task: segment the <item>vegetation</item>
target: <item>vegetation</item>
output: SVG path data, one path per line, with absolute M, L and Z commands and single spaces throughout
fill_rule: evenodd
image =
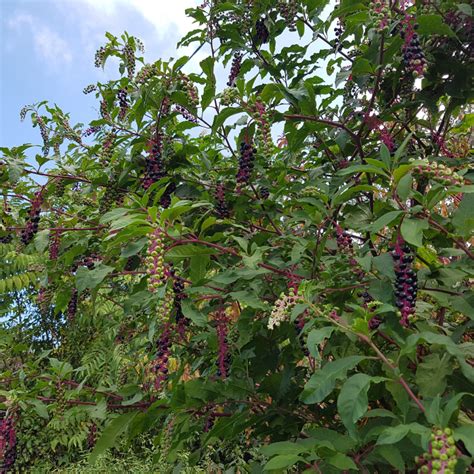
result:
M 180 43 L 196 52 L 171 61 L 145 62 L 143 45 L 136 37 L 106 35 L 107 42 L 96 54 L 95 65 L 103 68 L 112 56 L 119 61 L 119 78 L 85 87 L 84 93 L 96 96 L 99 117 L 88 125 L 76 124 L 59 107 L 40 102 L 20 111 L 39 129 L 43 142 L 33 164 L 27 157 L 34 145 L 1 148 L 0 411 L 0 472 L 51 472 L 54 465 L 67 472 L 263 472 L 394 472 L 463 473 L 469 470 L 474 452 L 473 399 L 473 231 L 472 158 L 469 143 L 473 116 L 469 108 L 473 67 L 468 54 L 472 31 L 470 5 L 446 0 L 419 1 L 343 0 L 336 6 L 327 0 L 208 1 L 188 12 L 197 25 Z M 188 72 L 198 57 L 201 72 Z M 219 85 L 224 70 L 227 84 Z

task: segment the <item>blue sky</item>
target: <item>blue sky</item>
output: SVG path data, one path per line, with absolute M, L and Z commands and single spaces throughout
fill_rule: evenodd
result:
M 112 66 L 103 71 L 94 67 L 94 54 L 97 48 L 105 42 L 104 32 L 108 31 L 118 36 L 125 30 L 143 40 L 145 44 L 147 62 L 176 55 L 176 43 L 192 26 L 192 21 L 185 16 L 184 9 L 198 4 L 197 0 L 175 0 L 171 2 L 160 0 L 0 0 L 0 80 L 1 84 L 0 109 L 0 145 L 9 147 L 29 142 L 39 144 L 41 140 L 38 131 L 32 128 L 29 121 L 20 122 L 19 111 L 24 105 L 46 100 L 57 104 L 66 112 L 71 112 L 71 123 L 81 122 L 85 123 L 97 117 L 95 96 L 83 96 L 82 89 L 88 84 L 117 76 L 117 70 Z

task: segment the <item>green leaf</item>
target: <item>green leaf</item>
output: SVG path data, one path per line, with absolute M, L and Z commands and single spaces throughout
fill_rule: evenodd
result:
M 472 234 L 474 230 L 474 194 L 465 194 L 462 199 L 460 204 L 456 210 L 453 215 L 452 222 L 457 232 L 462 236 L 469 238 Z
M 356 367 L 366 357 L 360 356 L 350 356 L 348 357 L 329 362 L 325 365 L 317 372 L 311 376 L 310 380 L 306 384 L 300 399 L 307 404 L 312 404 L 321 402 L 330 394 L 335 387 L 336 381 L 345 378 L 348 371 Z
M 455 428 L 453 436 L 455 440 L 461 440 L 464 444 L 466 448 L 469 452 L 471 456 L 474 456 L 474 425 L 466 425 Z
M 423 230 L 429 229 L 429 223 L 425 220 L 415 219 L 411 218 L 407 218 L 403 220 L 401 227 L 401 233 L 404 239 L 409 243 L 418 247 L 423 247 Z
M 423 358 L 423 362 L 419 363 L 416 372 L 416 381 L 419 391 L 422 396 L 431 398 L 443 393 L 447 384 L 446 377 L 452 373 L 453 368 L 449 357 L 445 353 L 441 358 L 439 354 L 431 354 Z
M 107 450 L 115 445 L 120 435 L 125 432 L 132 420 L 136 417 L 139 412 L 128 412 L 130 413 L 125 413 L 112 420 L 105 428 L 102 433 L 89 457 L 89 463 L 94 464 L 97 460 L 97 458 Z
M 403 211 L 391 211 L 385 214 L 384 214 L 380 217 L 373 223 L 370 226 L 370 231 L 375 233 L 392 223 L 393 221 L 403 213 Z
M 286 455 L 280 455 L 275 457 L 268 461 L 264 467 L 264 471 L 268 471 L 271 470 L 288 468 L 301 461 L 305 460 L 299 456 L 295 455 L 288 454 Z
M 176 260 L 180 260 L 188 258 L 199 255 L 213 255 L 219 252 L 217 250 L 210 247 L 192 244 L 186 244 L 184 245 L 176 246 L 166 252 L 165 257 L 168 259 Z
M 85 267 L 79 267 L 76 273 L 76 286 L 79 292 L 81 292 L 85 289 L 93 289 L 97 287 L 104 279 L 108 274 L 114 271 L 114 267 L 107 266 L 100 262 L 95 268 L 90 270 Z
M 268 310 L 269 308 L 268 303 L 257 298 L 257 297 L 254 293 L 242 290 L 244 291 L 230 292 L 229 296 L 236 301 L 242 304 L 250 307 L 255 309 L 259 309 Z
M 401 453 L 399 449 L 393 446 L 382 445 L 377 448 L 376 452 L 386 460 L 389 464 L 397 469 L 401 474 L 405 473 L 405 462 Z
M 195 308 L 194 309 L 192 302 L 188 299 L 182 300 L 182 310 L 185 317 L 189 319 L 198 326 L 202 327 L 206 326 L 207 322 L 206 316 Z
M 404 424 L 384 429 L 377 440 L 377 444 L 380 445 L 394 444 L 401 440 L 409 433 L 413 433 L 425 436 L 430 433 L 430 429 L 424 426 L 417 423 L 411 423 L 409 424 Z
M 335 328 L 334 326 L 328 326 L 318 329 L 314 329 L 309 332 L 307 339 L 307 344 L 306 342 L 307 347 L 310 352 L 311 356 L 317 359 L 320 359 L 320 354 L 318 349 L 318 345 L 322 343 L 326 339 L 330 337 Z
M 308 451 L 308 447 L 302 444 L 295 443 L 288 441 L 280 441 L 282 442 L 277 442 L 261 447 L 260 450 L 264 455 L 270 457 L 276 455 L 297 455 Z
M 347 471 L 345 470 L 352 469 L 357 470 L 357 466 L 351 458 L 346 455 L 342 453 L 338 453 L 326 459 L 325 459 L 328 463 L 336 467 L 342 471 Z
M 417 15 L 417 22 L 419 26 L 417 33 L 422 36 L 443 35 L 453 37 L 457 37 L 453 31 L 443 20 L 442 16 L 434 14 L 427 14 L 425 15 Z

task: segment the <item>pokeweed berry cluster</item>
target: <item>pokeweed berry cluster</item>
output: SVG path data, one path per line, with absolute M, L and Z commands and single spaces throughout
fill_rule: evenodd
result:
M 460 186 L 464 184 L 464 179 L 455 171 L 441 163 L 431 162 L 427 159 L 421 159 L 412 170 L 415 175 L 423 176 L 430 178 L 446 186 L 456 185 Z
M 42 148 L 44 156 L 48 156 L 50 148 L 49 136 L 49 132 L 45 122 L 44 117 L 41 116 L 37 114 L 36 117 L 36 121 L 40 129 L 40 133 L 43 141 L 43 148 Z
M 264 44 L 268 42 L 269 41 L 270 35 L 268 28 L 267 29 L 265 18 L 261 18 L 256 21 L 255 26 L 255 33 L 254 40 L 257 45 Z
M 105 47 L 101 46 L 96 52 L 95 54 L 94 63 L 95 67 L 99 68 L 104 66 L 106 51 Z
M 234 87 L 228 87 L 223 90 L 223 91 L 220 97 L 221 104 L 225 106 L 228 106 L 238 102 L 239 100 L 239 94 L 236 88 Z
M 89 428 L 88 434 L 87 437 L 87 446 L 89 450 L 93 449 L 96 443 L 97 439 L 97 425 L 94 423 L 92 423 Z
M 401 30 L 400 35 L 404 39 L 403 52 L 403 61 L 405 68 L 416 76 L 422 76 L 425 72 L 427 68 L 425 56 L 421 47 L 420 44 L 418 35 L 415 30 L 417 29 L 418 25 L 414 23 L 412 18 L 408 16 L 403 21 L 405 28 Z
M 156 292 L 157 289 L 163 285 L 165 279 L 164 254 L 164 233 L 162 229 L 158 227 L 150 234 L 146 259 L 145 260 L 148 277 L 148 288 L 150 292 Z
M 242 141 L 240 148 L 239 166 L 238 171 L 236 176 L 237 184 L 240 186 L 249 183 L 252 171 L 254 167 L 255 154 L 257 150 L 250 144 Z
M 289 30 L 293 32 L 296 31 L 296 17 L 298 9 L 297 0 L 279 0 L 277 4 L 277 8 L 280 14 L 285 20 L 288 26 Z
M 50 260 L 57 260 L 59 252 L 61 232 L 59 230 L 55 230 L 50 234 L 49 239 L 49 254 Z
M 186 120 L 193 123 L 197 123 L 198 121 L 196 117 L 184 107 L 180 105 L 175 105 L 175 111 L 177 112 Z
M 199 103 L 199 97 L 197 88 L 187 75 L 183 74 L 182 74 L 179 79 L 187 95 L 190 102 L 193 107 L 198 107 Z
M 67 313 L 68 321 L 71 322 L 73 321 L 75 317 L 77 312 L 78 298 L 78 291 L 75 287 L 72 292 L 71 298 L 70 298 L 67 309 Z
M 31 241 L 38 231 L 38 227 L 40 219 L 41 207 L 43 200 L 42 193 L 37 191 L 31 205 L 25 227 L 20 233 L 20 237 L 23 244 L 26 245 Z
M 235 53 L 233 58 L 230 72 L 227 83 L 227 86 L 232 87 L 236 86 L 235 85 L 236 79 L 240 72 L 242 60 L 242 53 L 238 52 L 236 53 Z
M 219 183 L 216 187 L 215 194 L 216 204 L 215 208 L 218 216 L 223 219 L 227 218 L 231 215 L 226 201 L 225 194 L 225 188 L 223 184 Z
M 272 153 L 273 148 L 273 144 L 271 136 L 271 132 L 270 117 L 263 103 L 256 101 L 253 113 L 253 117 L 257 124 L 257 136 L 258 142 L 261 146 L 264 157 L 270 158 Z
M 392 256 L 395 266 L 395 273 L 396 277 L 395 288 L 396 305 L 399 309 L 401 317 L 400 322 L 404 327 L 408 327 L 410 319 L 415 312 L 415 306 L 417 294 L 417 274 L 412 268 L 414 257 L 411 253 L 410 247 L 404 243 L 403 239 L 399 237 L 396 242 L 394 250 L 392 252 Z
M 284 321 L 288 321 L 291 315 L 291 312 L 298 300 L 297 291 L 294 287 L 290 287 L 286 295 L 283 291 L 280 296 L 276 301 L 272 309 L 270 317 L 267 324 L 267 327 L 272 330 L 274 327 L 278 327 Z
M 160 204 L 163 208 L 167 208 L 170 206 L 171 202 L 172 193 L 175 191 L 177 187 L 175 182 L 169 182 L 165 190 L 160 199 Z
M 428 449 L 428 452 L 415 459 L 417 465 L 419 466 L 418 473 L 433 473 L 454 474 L 457 463 L 457 450 L 453 436 L 453 431 L 449 428 L 443 429 L 433 429 Z
M 100 103 L 100 111 L 101 117 L 105 120 L 109 120 L 111 119 L 110 114 L 108 109 L 108 105 L 106 100 L 104 98 Z
M 13 471 L 17 455 L 17 452 L 16 422 L 15 416 L 6 412 L 0 422 L 0 472 L 6 474 Z
M 382 33 L 388 30 L 390 19 L 390 9 L 385 0 L 376 0 L 373 4 L 372 9 L 373 17 L 377 26 L 377 30 Z
M 86 267 L 90 270 L 94 268 L 96 262 L 98 262 L 102 260 L 101 256 L 95 253 L 92 253 L 88 256 L 86 256 L 74 262 L 74 263 L 71 268 L 72 273 L 76 272 L 79 267 Z
M 0 244 L 7 244 L 11 243 L 13 239 L 12 235 L 5 235 L 0 237 Z
M 259 191 L 259 194 L 262 199 L 268 199 L 270 195 L 270 191 L 268 187 L 264 186 L 262 186 Z
M 159 70 L 156 65 L 157 64 L 145 64 L 138 72 L 135 79 L 137 83 L 142 84 L 146 82 L 159 74 Z
M 162 178 L 167 175 L 162 158 L 162 135 L 158 132 L 154 139 L 149 142 L 149 153 L 145 160 L 145 175 L 143 181 L 143 185 L 144 189 L 148 189 L 153 184 Z
M 354 250 L 352 238 L 347 232 L 343 230 L 339 224 L 336 224 L 336 239 L 337 245 L 340 251 L 348 255 L 349 259 L 349 264 L 352 268 L 352 272 L 359 278 L 362 278 L 365 274 L 357 261 L 354 256 Z
M 90 84 L 83 88 L 83 94 L 87 95 L 97 90 L 97 86 L 94 84 Z
M 217 376 L 222 379 L 228 378 L 231 360 L 231 356 L 229 352 L 228 339 L 228 329 L 229 319 L 225 312 L 225 308 L 221 308 L 215 315 L 217 339 L 218 345 L 218 356 L 216 361 L 217 371 Z
M 117 98 L 119 105 L 119 120 L 123 120 L 125 117 L 127 113 L 129 106 L 129 105 L 127 97 L 127 92 L 126 90 L 122 88 L 117 93 Z
M 123 200 L 124 196 L 124 192 L 118 187 L 117 177 L 113 176 L 109 184 L 105 187 L 105 192 L 100 201 L 99 208 L 99 213 L 102 214 L 106 213 L 114 205 L 120 205 Z
M 102 144 L 102 148 L 100 158 L 104 165 L 108 165 L 109 164 L 113 154 L 116 135 L 115 130 L 112 130 L 106 135 Z
M 152 371 L 155 377 L 154 378 L 153 387 L 156 392 L 160 391 L 168 378 L 168 361 L 170 356 L 171 342 L 171 334 L 170 323 L 165 323 L 163 331 L 156 343 L 157 350 L 155 358 L 152 365 Z
M 381 140 L 387 147 L 390 151 L 394 151 L 395 147 L 395 143 L 393 138 L 390 132 L 382 121 L 375 115 L 365 114 L 363 118 L 364 122 L 370 130 L 375 130 L 379 135 Z
M 98 126 L 91 126 L 93 127 L 89 127 L 82 132 L 82 136 L 84 137 L 88 137 L 100 131 L 102 127 Z
M 133 48 L 129 45 L 127 43 L 123 49 L 123 53 L 125 60 L 127 70 L 128 78 L 132 81 L 135 74 L 136 64 L 136 60 Z
M 184 339 L 186 327 L 189 325 L 189 319 L 185 317 L 182 308 L 182 302 L 185 297 L 184 289 L 185 287 L 185 283 L 184 279 L 179 276 L 178 277 L 175 273 L 173 269 L 171 272 L 173 279 L 173 304 L 175 320 L 177 325 L 177 331 L 182 340 Z
M 60 380 L 56 384 L 56 399 L 55 416 L 62 417 L 67 408 L 66 391 L 66 383 Z
M 294 321 L 294 325 L 297 336 L 302 350 L 305 356 L 309 356 L 311 354 L 310 353 L 307 347 L 306 338 L 303 332 L 304 327 L 306 323 L 305 319 L 304 314 L 297 317 Z

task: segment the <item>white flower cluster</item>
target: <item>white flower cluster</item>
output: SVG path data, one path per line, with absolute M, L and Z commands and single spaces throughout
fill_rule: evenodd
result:
M 280 325 L 284 320 L 289 320 L 291 311 L 293 307 L 297 302 L 297 298 L 295 294 L 293 289 L 290 289 L 289 294 L 281 293 L 280 297 L 275 303 L 270 316 L 267 327 L 270 329 Z

